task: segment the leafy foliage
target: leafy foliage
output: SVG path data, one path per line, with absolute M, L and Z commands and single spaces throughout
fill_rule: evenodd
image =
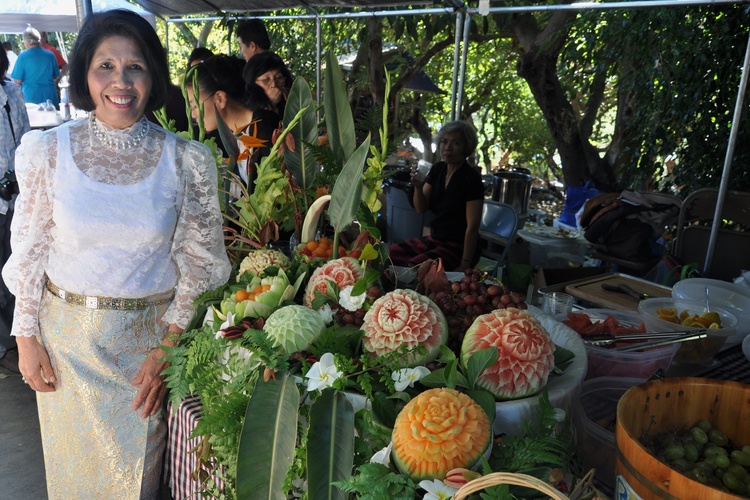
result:
M 551 404 L 546 390 L 540 395 L 536 421 L 528 421 L 524 423 L 524 436 L 507 435 L 502 437 L 494 448 L 488 464 L 492 471 L 500 472 L 504 471 L 529 473 L 540 467 L 565 467 L 569 459 L 572 448 L 572 435 L 566 430 L 567 426 L 561 425 L 555 417 L 555 409 Z
M 387 467 L 381 464 L 371 464 L 367 463 L 357 468 L 357 473 L 343 481 L 339 481 L 334 485 L 349 493 L 356 493 L 359 500 L 378 500 L 387 499 L 402 500 L 413 500 L 416 496 L 417 485 L 407 476 L 390 471 Z

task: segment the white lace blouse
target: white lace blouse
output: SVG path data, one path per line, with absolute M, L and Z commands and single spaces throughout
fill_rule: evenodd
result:
M 20 188 L 11 229 L 12 254 L 2 273 L 5 283 L 17 299 L 12 334 L 18 336 L 39 335 L 38 309 L 48 276 L 60 288 L 83 295 L 129 298 L 143 297 L 177 288 L 175 299 L 162 319 L 166 323 L 186 327 L 193 315 L 192 301 L 201 293 L 223 284 L 229 278 L 230 266 L 224 246 L 215 161 L 208 148 L 195 141 L 188 141 L 143 120 L 124 130 L 116 130 L 93 118 L 72 122 L 44 132 L 34 131 L 25 135 L 16 155 L 16 170 Z M 112 146 L 113 142 L 136 138 L 145 128 L 149 131 L 138 145 L 130 148 Z

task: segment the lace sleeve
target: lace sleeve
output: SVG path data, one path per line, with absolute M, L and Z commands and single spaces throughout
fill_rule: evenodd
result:
M 194 313 L 192 303 L 201 293 L 224 284 L 229 277 L 231 269 L 224 245 L 222 227 L 223 219 L 219 205 L 217 171 L 214 157 L 206 147 L 196 142 L 191 142 L 186 146 L 178 145 L 178 162 L 182 162 L 184 192 L 173 244 L 172 254 L 180 273 L 175 300 L 162 318 L 168 324 L 175 324 L 182 328 L 186 327 Z
M 39 336 L 38 311 L 45 283 L 45 271 L 51 244 L 52 214 L 50 179 L 55 157 L 54 134 L 33 131 L 24 135 L 21 143 L 16 152 L 15 165 L 20 192 L 15 203 L 15 211 L 11 226 L 11 241 L 12 253 L 2 272 L 3 279 L 10 291 L 17 298 L 11 335 L 18 336 Z

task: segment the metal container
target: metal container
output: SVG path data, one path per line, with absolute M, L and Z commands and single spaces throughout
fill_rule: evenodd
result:
M 492 197 L 493 201 L 499 201 L 511 205 L 519 215 L 527 213 L 531 192 L 531 186 L 533 178 L 531 175 L 522 171 L 515 170 L 513 171 L 500 171 L 495 174 L 495 179 Z

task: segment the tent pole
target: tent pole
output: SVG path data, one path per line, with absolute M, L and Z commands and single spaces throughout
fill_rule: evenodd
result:
M 93 12 L 91 0 L 76 0 L 76 15 L 78 30 L 82 25 L 84 19 Z
M 321 104 L 322 74 L 321 68 L 322 60 L 322 33 L 321 18 L 317 11 L 315 19 L 316 23 L 316 97 L 318 108 L 318 122 L 322 119 L 321 115 L 322 111 L 320 104 Z
M 463 35 L 463 42 L 460 66 L 460 70 L 458 86 L 458 95 L 456 99 L 456 108 L 455 119 L 460 119 L 461 117 L 462 104 L 465 84 L 466 63 L 468 54 L 468 47 L 471 22 L 471 16 L 469 12 L 466 12 L 464 20 Z
M 750 36 L 748 36 L 748 42 L 738 91 L 730 133 L 719 190 L 717 197 L 717 202 L 709 239 L 704 267 L 704 275 L 708 276 L 710 272 L 717 238 L 722 221 L 722 212 L 729 180 L 736 141 L 740 125 L 740 120 L 742 112 L 743 101 L 747 86 L 748 72 L 750 69 Z
M 464 12 L 458 10 L 456 18 L 454 52 L 454 60 L 451 90 L 458 88 L 458 74 L 460 51 L 460 45 L 462 37 L 463 19 Z M 452 121 L 456 120 L 456 91 L 451 91 L 451 107 L 450 120 Z

